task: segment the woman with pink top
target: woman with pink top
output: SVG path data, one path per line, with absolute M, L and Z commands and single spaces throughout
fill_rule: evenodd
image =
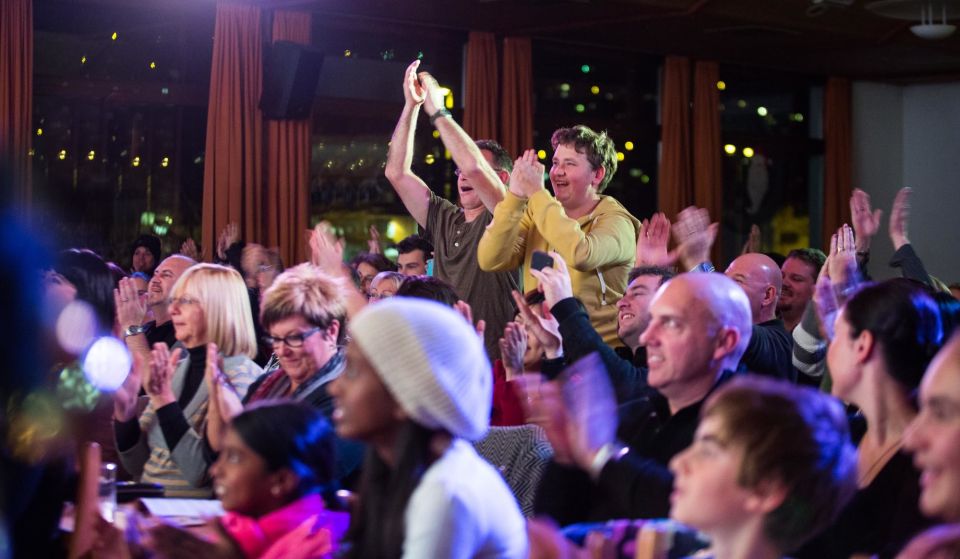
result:
M 227 513 L 212 524 L 213 538 L 202 539 L 182 529 L 164 525 L 151 530 L 151 546 L 161 557 L 231 557 L 251 559 L 299 559 L 332 557 L 348 524 L 348 514 L 328 511 L 321 494 L 333 479 L 334 463 L 333 429 L 319 411 L 300 403 L 266 401 L 254 404 L 233 419 L 224 437 L 222 451 L 211 469 L 214 491 Z

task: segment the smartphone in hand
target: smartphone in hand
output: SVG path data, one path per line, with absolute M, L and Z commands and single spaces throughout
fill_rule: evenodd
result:
M 552 267 L 554 263 L 553 258 L 543 251 L 533 251 L 531 259 L 531 268 L 538 271 L 546 267 Z

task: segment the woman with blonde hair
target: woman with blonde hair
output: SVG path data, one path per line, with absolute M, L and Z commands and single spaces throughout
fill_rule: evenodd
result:
M 133 372 L 115 396 L 114 429 L 122 464 L 137 480 L 164 485 L 166 497 L 209 497 L 211 493 L 208 471 L 213 459 L 203 438 L 208 406 L 208 387 L 203 381 L 209 353 L 222 353 L 221 385 L 242 395 L 263 372 L 250 358 L 256 354 L 256 341 L 247 290 L 239 273 L 231 268 L 212 264 L 199 264 L 188 269 L 172 288 L 169 308 L 177 341 L 172 350 L 162 343 L 155 345 L 148 363 L 138 360 Z M 142 384 L 149 401 L 144 411 L 137 418 L 138 396 Z
M 320 410 L 329 421 L 333 412 L 333 401 L 327 390 L 328 384 L 344 371 L 345 359 L 342 345 L 346 312 L 346 293 L 341 282 L 309 264 L 302 264 L 283 272 L 263 294 L 261 316 L 261 322 L 266 333 L 265 342 L 271 346 L 279 367 L 267 373 L 251 386 L 245 398 L 225 389 L 217 380 L 220 376 L 214 367 L 208 367 L 208 388 L 212 396 L 206 436 L 213 450 L 220 450 L 227 423 L 248 404 L 262 400 L 289 399 L 304 402 Z M 334 479 L 339 480 L 356 470 L 361 460 L 362 448 L 359 444 L 337 439 L 337 466 Z

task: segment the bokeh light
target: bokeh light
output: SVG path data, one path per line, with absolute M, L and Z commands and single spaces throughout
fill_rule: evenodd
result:
M 97 320 L 95 312 L 89 304 L 83 301 L 75 300 L 68 304 L 60 313 L 56 322 L 56 333 L 57 341 L 64 350 L 74 355 L 80 355 L 94 340 L 97 330 Z
M 116 338 L 105 336 L 96 340 L 87 352 L 82 367 L 87 380 L 96 388 L 107 391 L 114 391 L 122 385 L 130 370 L 132 363 L 132 358 L 125 345 Z

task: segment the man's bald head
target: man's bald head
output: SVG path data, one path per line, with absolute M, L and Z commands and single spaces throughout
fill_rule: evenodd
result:
M 670 400 L 695 401 L 703 396 L 698 390 L 709 387 L 719 372 L 725 369 L 735 369 L 749 342 L 752 330 L 749 302 L 742 289 L 724 275 L 709 273 L 689 273 L 682 274 L 667 282 L 659 289 L 650 306 L 651 322 L 639 340 L 647 349 L 650 385 L 664 394 Z
M 728 356 L 727 360 L 732 362 L 734 368 L 746 350 L 752 331 L 752 318 L 750 302 L 743 290 L 733 281 L 723 275 L 712 273 L 689 273 L 678 276 L 686 286 L 691 300 L 698 304 L 713 322 L 716 327 L 731 327 L 738 331 L 740 340 L 733 356 Z
M 161 324 L 169 320 L 166 301 L 170 295 L 173 286 L 185 271 L 196 263 L 192 258 L 179 254 L 175 254 L 164 259 L 156 269 L 148 286 L 147 303 L 153 310 L 158 324 Z
M 773 259 L 761 253 L 747 253 L 735 259 L 726 270 L 725 275 L 740 285 L 749 300 L 753 323 L 761 323 L 775 318 L 776 308 L 782 285 L 782 272 Z

